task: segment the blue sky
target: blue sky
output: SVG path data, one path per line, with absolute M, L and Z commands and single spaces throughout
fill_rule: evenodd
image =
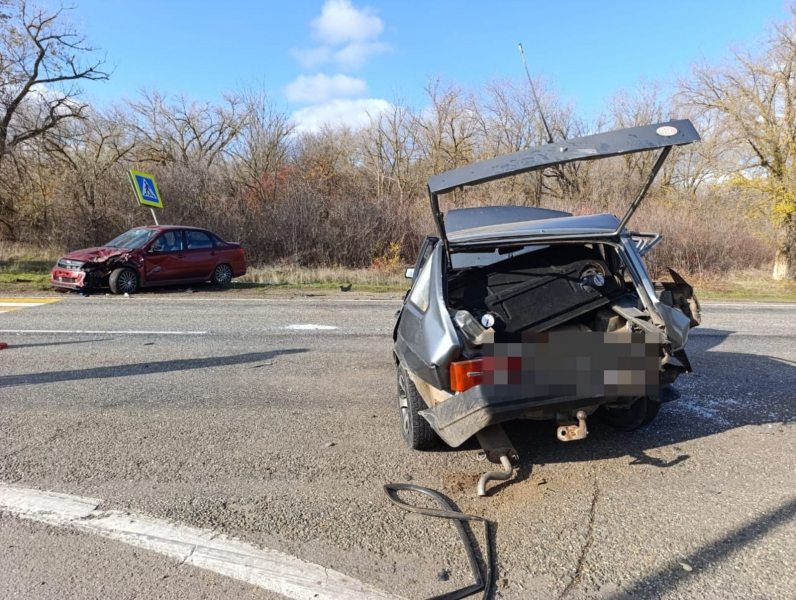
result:
M 202 100 L 219 100 L 221 93 L 247 83 L 263 84 L 273 100 L 311 129 L 323 120 L 357 123 L 365 109 L 373 111 L 398 98 L 422 107 L 424 83 L 433 75 L 476 86 L 496 77 L 523 77 L 516 43 L 522 41 L 532 74 L 542 74 L 575 103 L 582 115 L 594 115 L 618 88 L 632 89 L 642 78 L 669 81 L 687 72 L 691 62 L 700 58 L 719 59 L 731 45 L 760 41 L 769 22 L 786 17 L 786 7 L 782 0 L 670 0 L 666 2 L 620 1 L 494 1 L 278 0 L 138 0 L 134 3 L 111 0 L 77 0 L 71 19 L 84 29 L 92 43 L 103 50 L 115 70 L 109 83 L 86 85 L 88 96 L 99 104 L 136 96 L 143 87 Z

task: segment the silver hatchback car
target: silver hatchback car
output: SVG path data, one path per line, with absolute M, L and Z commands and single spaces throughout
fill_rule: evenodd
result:
M 626 227 L 673 146 L 696 142 L 700 137 L 689 120 L 680 120 L 576 138 L 484 161 L 432 177 L 428 182 L 431 206 L 439 235 L 425 240 L 414 268 L 406 271 L 412 282 L 393 331 L 402 435 L 413 449 L 426 449 L 442 441 L 455 448 L 476 434 L 489 459 L 504 469 L 483 476 L 477 493 L 484 495 L 488 479 L 509 478 L 516 453 L 500 424 L 510 419 L 548 419 L 557 422 L 557 437 L 564 442 L 585 438 L 591 415 L 621 429 L 632 430 L 652 422 L 662 404 L 680 397 L 672 385 L 678 375 L 692 370 L 684 350 L 690 329 L 700 323 L 699 306 L 691 287 L 671 269 L 671 281 L 653 283 L 641 259 L 662 239 L 658 234 L 631 232 Z M 571 162 L 656 150 L 660 152 L 647 180 L 621 220 L 611 214 L 576 216 L 564 212 L 523 206 L 500 206 L 458 209 L 442 214 L 439 197 L 459 188 Z

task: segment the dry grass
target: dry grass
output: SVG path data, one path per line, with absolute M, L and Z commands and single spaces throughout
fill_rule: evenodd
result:
M 404 276 L 405 266 L 381 268 L 304 267 L 291 264 L 261 266 L 250 266 L 246 276 L 236 280 L 234 287 L 271 289 L 276 288 L 306 288 L 333 289 L 351 284 L 353 291 L 371 292 L 392 291 L 405 291 L 410 285 Z M 701 277 L 682 273 L 685 278 L 693 285 L 699 298 L 714 299 L 773 301 L 796 301 L 796 280 L 784 281 L 773 281 L 768 270 L 741 270 L 722 275 L 705 275 Z M 55 249 L 46 249 L 19 243 L 0 242 L 0 284 L 4 289 L 21 291 L 49 289 L 49 271 L 61 253 Z
M 64 253 L 59 250 L 52 248 L 45 248 L 35 245 L 0 240 L 0 264 L 15 262 L 34 262 L 45 261 L 54 264 L 57 260 Z
M 404 276 L 405 266 L 389 270 L 383 269 L 364 269 L 333 267 L 303 267 L 295 265 L 277 265 L 271 266 L 249 267 L 246 275 L 236 281 L 271 286 L 291 286 L 332 288 L 351 284 L 355 290 L 378 291 L 404 290 L 409 287 L 408 281 Z
M 694 287 L 698 297 L 706 299 L 726 299 L 772 301 L 796 301 L 796 280 L 780 281 L 772 281 L 770 271 L 754 270 L 747 270 L 724 275 L 690 279 L 686 278 Z

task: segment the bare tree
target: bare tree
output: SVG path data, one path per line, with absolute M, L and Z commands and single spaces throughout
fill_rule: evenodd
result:
M 291 137 L 296 129 L 288 115 L 277 109 L 264 92 L 249 88 L 242 93 L 243 108 L 241 129 L 236 141 L 230 147 L 229 152 L 232 158 L 231 173 L 236 183 L 243 188 L 245 196 L 253 197 L 262 202 L 275 198 L 279 184 L 280 172 L 286 167 L 291 145 Z
M 361 136 L 361 150 L 364 158 L 363 164 L 375 177 L 377 195 L 381 197 L 385 194 L 396 194 L 401 201 L 407 194 L 414 193 L 420 195 L 423 191 L 417 171 L 418 145 L 418 119 L 409 106 L 400 102 L 394 102 L 387 111 L 371 116 L 369 126 L 363 129 Z
M 420 144 L 429 175 L 462 166 L 472 161 L 475 153 L 474 143 L 476 121 L 473 117 L 473 98 L 467 94 L 462 87 L 452 84 L 442 86 L 441 79 L 430 80 L 425 89 L 430 105 L 427 111 L 418 115 L 417 124 L 422 139 Z
M 734 184 L 762 192 L 770 203 L 770 214 L 777 228 L 777 243 L 773 274 L 774 279 L 796 278 L 796 83 L 796 8 L 790 8 L 791 19 L 773 26 L 763 50 L 759 52 L 734 51 L 732 62 L 720 65 L 698 64 L 693 69 L 692 77 L 681 82 L 681 95 L 685 102 L 700 110 L 714 113 L 728 132 L 727 141 L 739 150 Z
M 245 124 L 244 101 L 238 94 L 226 94 L 222 104 L 192 102 L 184 96 L 178 96 L 171 101 L 159 92 L 144 91 L 140 101 L 126 103 L 131 112 L 128 125 L 135 133 L 139 140 L 137 158 L 141 162 L 150 162 L 164 166 L 176 162 L 184 164 L 199 163 L 207 167 L 216 163 L 240 133 Z
M 0 167 L 24 144 L 47 134 L 67 120 L 81 117 L 86 107 L 80 100 L 81 89 L 80 83 L 87 80 L 106 80 L 109 75 L 103 68 L 103 61 L 90 58 L 94 50 L 82 34 L 65 21 L 65 8 L 50 10 L 35 5 L 28 0 L 0 0 Z M 15 237 L 13 224 L 14 198 L 7 188 L 0 191 L 0 219 L 11 239 Z
M 125 208 L 135 206 L 128 192 L 124 172 L 135 150 L 135 139 L 125 128 L 117 110 L 111 109 L 106 115 L 93 110 L 87 110 L 84 118 L 59 128 L 60 136 L 48 136 L 43 142 L 43 147 L 52 159 L 53 166 L 59 169 L 59 196 L 69 201 L 74 212 L 80 216 L 79 223 L 80 232 L 74 232 L 73 237 L 93 244 L 105 242 L 108 227 L 123 228 L 132 225 Z M 119 187 L 125 192 L 119 197 Z

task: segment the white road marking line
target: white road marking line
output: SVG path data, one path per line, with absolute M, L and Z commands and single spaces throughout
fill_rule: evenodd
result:
M 700 301 L 700 306 L 717 307 L 763 307 L 770 308 L 768 307 L 783 308 L 796 308 L 796 304 L 790 303 L 764 302 L 727 302 L 723 303 L 715 302 L 708 302 Z
M 207 335 L 208 331 L 148 331 L 126 330 L 39 330 L 17 329 L 3 329 L 0 333 L 57 334 L 116 334 L 139 335 Z
M 0 307 L 31 307 L 42 306 L 48 303 L 40 302 L 12 302 L 0 301 Z
M 95 534 L 179 559 L 183 562 L 263 588 L 294 599 L 307 600 L 318 598 L 364 600 L 373 599 L 394 600 L 398 598 L 338 572 L 278 551 L 257 547 L 216 534 L 211 531 L 171 524 L 164 521 L 123 512 L 98 510 L 99 500 L 17 487 L 0 484 L 0 508 L 16 516 L 56 526 L 73 528 L 86 533 Z
M 284 329 L 291 330 L 336 330 L 340 328 L 336 326 L 325 325 L 311 324 L 290 324 L 292 325 L 285 326 Z

